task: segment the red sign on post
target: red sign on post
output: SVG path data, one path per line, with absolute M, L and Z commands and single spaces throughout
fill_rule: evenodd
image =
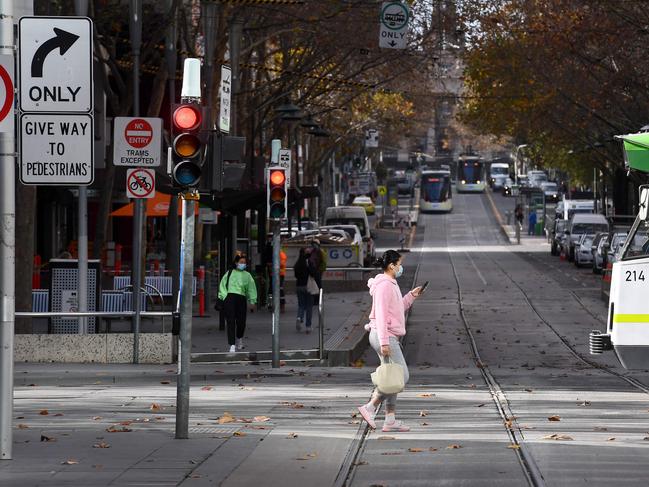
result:
M 128 198 L 153 198 L 155 195 L 155 170 L 144 168 L 128 169 L 127 172 L 126 190 Z
M 129 122 L 126 126 L 124 133 L 126 141 L 129 145 L 135 148 L 142 148 L 147 146 L 151 142 L 153 135 L 153 130 L 150 124 L 146 120 L 140 119 L 136 119 Z

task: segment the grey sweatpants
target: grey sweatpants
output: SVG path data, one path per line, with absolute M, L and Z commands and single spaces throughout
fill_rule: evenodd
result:
M 404 372 L 404 383 L 407 384 L 409 380 L 409 370 L 404 358 L 400 342 L 394 337 L 389 337 L 390 355 L 390 362 L 402 365 Z M 397 394 L 381 394 L 377 389 L 373 393 L 379 398 L 381 402 L 386 401 L 386 408 L 392 410 L 396 410 L 396 402 Z M 378 335 L 375 329 L 371 329 L 369 336 L 369 343 L 376 352 L 383 364 L 385 358 L 380 354 L 381 347 L 379 341 Z

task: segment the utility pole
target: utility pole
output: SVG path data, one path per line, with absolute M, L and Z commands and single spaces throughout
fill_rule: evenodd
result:
M 281 244 L 280 237 L 280 221 L 273 220 L 272 261 L 272 290 L 273 304 L 272 327 L 272 368 L 280 368 L 280 248 Z
M 132 261 L 132 275 L 131 279 L 134 316 L 133 321 L 133 364 L 139 363 L 139 343 L 141 303 L 142 261 L 142 247 L 143 233 L 142 228 L 146 217 L 144 213 L 145 206 L 143 198 L 136 198 L 134 204 L 134 223 Z M 142 34 L 142 7 L 141 0 L 130 0 L 129 9 L 129 29 L 131 41 L 133 61 L 133 117 L 139 116 L 140 102 L 140 54 Z
M 15 293 L 15 141 L 13 132 L 0 133 L 0 178 L 3 186 L 0 195 L 0 294 L 1 298 L 0 303 L 0 459 L 11 460 L 12 456 L 13 435 L 12 431 L 13 401 L 13 380 L 14 366 L 13 362 Z M 13 0 L 0 0 L 0 55 L 14 55 Z
M 181 279 L 179 297 L 180 295 L 180 316 L 179 349 L 176 409 L 176 428 L 175 435 L 176 439 L 187 439 L 189 435 L 190 364 L 192 325 L 192 288 L 194 261 L 195 211 L 197 202 L 200 197 L 196 188 L 186 190 L 182 195 L 182 216 L 180 273 Z M 190 58 L 185 60 L 181 96 L 181 103 L 201 103 L 200 60 Z

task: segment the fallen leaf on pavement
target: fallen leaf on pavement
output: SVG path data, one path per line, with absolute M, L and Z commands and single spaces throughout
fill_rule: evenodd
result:
M 213 390 L 213 387 L 211 386 L 203 386 L 202 388 L 201 386 L 201 391 L 209 391 Z
M 610 437 L 612 438 L 608 438 L 607 441 L 614 441 L 617 439 L 614 437 Z
M 480 408 L 485 406 L 485 403 L 482 403 L 476 406 L 476 407 Z
M 552 415 L 554 416 L 547 417 L 548 421 L 554 422 L 558 422 L 562 420 L 561 419 L 560 416 L 556 415 Z
M 45 409 L 39 412 L 39 415 L 48 415 L 49 413 L 49 411 Z
M 593 429 L 596 431 L 608 431 L 608 428 L 599 426 L 597 426 Z
M 370 464 L 366 461 L 360 460 L 362 461 L 355 462 L 353 465 L 360 466 L 366 465 Z
M 295 409 L 299 409 L 304 408 L 304 405 L 296 402 L 282 402 L 279 404 Z
M 571 441 L 574 439 L 573 438 L 567 435 L 555 434 L 545 436 L 541 438 L 543 439 L 556 440 Z
M 581 403 L 578 403 L 578 406 L 584 407 L 592 405 L 590 401 L 585 401 Z
M 294 439 L 298 437 L 299 436 L 295 433 L 289 433 L 287 437 L 285 438 L 290 439 Z
M 228 412 L 224 412 L 222 416 L 218 418 L 217 419 L 217 423 L 220 424 L 224 424 L 232 422 L 236 421 L 235 420 L 235 418 Z
M 117 425 L 112 425 L 105 430 L 110 433 L 125 432 L 130 432 L 133 430 L 132 429 L 124 427 L 116 426 Z
M 162 411 L 162 407 L 158 404 L 156 403 L 152 403 L 150 407 L 150 410 L 153 412 L 158 412 Z
M 445 448 L 449 449 L 459 449 L 463 447 L 461 445 L 453 444 L 454 445 L 450 445 Z
M 427 426 L 430 424 L 426 422 L 422 422 L 421 425 L 423 426 Z
M 49 437 L 45 435 L 41 435 L 40 441 L 43 442 L 55 442 L 56 440 L 57 439 L 53 437 Z
M 266 416 L 255 416 L 252 421 L 255 422 L 265 422 L 270 421 L 271 418 L 270 418 Z
M 102 442 L 93 445 L 93 448 L 97 448 L 104 449 L 110 448 L 110 444 L 107 443 L 103 441 L 100 441 Z
M 92 419 L 96 421 L 99 420 L 104 419 L 100 416 L 94 416 Z
M 18 424 L 17 427 L 19 429 L 28 429 L 29 427 L 28 425 L 24 424 L 20 423 L 22 424 Z
M 246 436 L 246 434 L 245 432 L 237 431 L 233 433 L 233 436 L 238 437 L 242 437 Z
M 422 448 L 408 448 L 408 451 L 412 453 L 417 453 L 422 452 L 425 450 Z
M 160 381 L 160 385 L 161 384 L 165 385 L 170 384 L 170 381 L 164 380 L 165 381 Z
M 428 451 L 433 452 L 438 451 L 438 449 L 433 447 L 429 447 Z
M 511 444 L 507 446 L 507 448 L 512 449 L 520 449 L 520 445 L 516 444 Z
M 533 391 L 533 389 L 529 388 L 525 388 L 524 390 L 529 393 L 532 393 Z
M 649 435 L 648 437 L 644 437 L 643 440 L 645 441 L 649 441 Z
M 418 394 L 417 397 L 431 397 L 435 395 L 431 393 L 420 393 L 422 394 Z
M 424 410 L 422 410 L 421 412 L 420 410 L 419 416 L 422 417 L 426 417 L 428 415 L 428 411 Z
M 302 460 L 302 461 L 306 460 L 310 460 L 317 457 L 317 454 L 315 453 L 308 453 L 304 455 L 296 458 L 296 460 Z
M 394 440 L 397 438 L 390 436 L 381 436 L 376 439 L 381 441 L 386 440 Z
M 60 463 L 63 465 L 70 465 L 76 464 L 80 463 L 76 460 L 72 459 L 69 459 Z
M 119 424 L 123 426 L 127 426 L 131 425 L 133 421 L 121 421 Z

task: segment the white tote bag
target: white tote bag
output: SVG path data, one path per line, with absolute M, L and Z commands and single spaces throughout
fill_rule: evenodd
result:
M 308 276 L 307 286 L 307 290 L 309 294 L 315 295 L 319 295 L 319 288 L 315 280 L 312 276 Z
M 405 387 L 405 381 L 403 367 L 399 364 L 387 362 L 377 367 L 376 371 L 371 374 L 372 381 L 381 394 L 395 394 L 401 392 Z

